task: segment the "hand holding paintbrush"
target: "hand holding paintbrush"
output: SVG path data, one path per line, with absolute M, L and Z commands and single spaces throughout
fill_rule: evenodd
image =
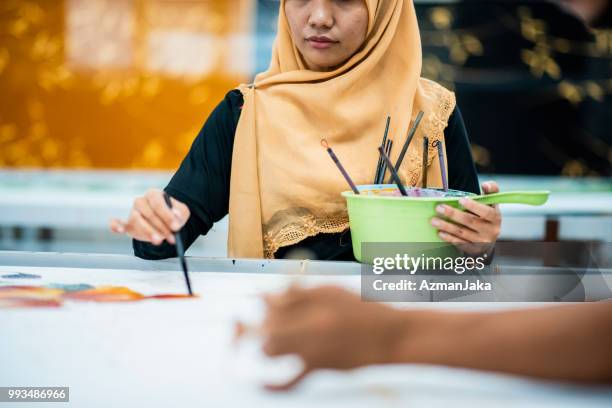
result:
M 115 218 L 110 221 L 110 227 L 113 232 L 127 234 L 139 241 L 149 242 L 155 245 L 161 245 L 165 241 L 171 245 L 176 245 L 177 252 L 185 278 L 189 296 L 192 292 L 184 254 L 184 247 L 180 234 L 180 230 L 189 218 L 190 214 L 189 208 L 183 203 L 167 195 L 165 191 L 151 189 L 143 196 L 136 199 L 127 221 Z
M 175 243 L 178 255 L 184 276 L 186 283 L 187 288 L 189 296 L 193 296 L 191 285 L 184 253 L 184 248 L 182 239 L 180 234 L 180 230 L 175 232 Z M 164 199 L 167 206 L 171 211 L 173 207 L 172 202 L 170 196 L 164 192 Z
M 155 245 L 161 245 L 165 241 L 172 245 L 176 244 L 174 233 L 182 228 L 190 216 L 190 211 L 187 205 L 173 198 L 171 200 L 173 205 L 171 210 L 167 205 L 164 196 L 164 191 L 156 189 L 151 189 L 142 196 L 137 197 L 134 201 L 127 220 L 116 218 L 110 219 L 110 229 L 116 233 L 126 234 L 139 241 L 151 243 Z

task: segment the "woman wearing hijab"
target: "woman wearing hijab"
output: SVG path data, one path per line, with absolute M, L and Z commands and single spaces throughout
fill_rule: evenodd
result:
M 111 230 L 133 236 L 135 254 L 142 258 L 157 259 L 175 256 L 173 232 L 181 229 L 186 248 L 229 212 L 228 256 L 239 258 L 280 258 L 289 256 L 294 249 L 306 250 L 316 259 L 353 259 L 346 205 L 340 193 L 348 189 L 345 181 L 320 145 L 322 137 L 331 145 L 356 184 L 371 184 L 378 159 L 378 150 L 387 115 L 391 117 L 389 132 L 396 146 L 402 146 L 409 128 L 421 110 L 424 116 L 398 173 L 406 185 L 419 186 L 423 171 L 427 171 L 428 187 L 442 187 L 441 171 L 434 144 L 443 143 L 446 154 L 450 188 L 476 193 L 480 192 L 465 127 L 453 93 L 433 82 L 420 77 L 422 60 L 420 38 L 414 6 L 410 0 L 282 0 L 280 4 L 278 31 L 269 70 L 256 76 L 254 82 L 229 92 L 209 117 L 179 169 L 165 189 L 173 201 L 173 212 L 165 205 L 162 191 L 152 190 L 136 199 L 128 220 L 112 219 Z M 462 204 L 470 212 L 439 206 L 439 216 L 430 220 L 444 240 L 453 243 L 495 243 L 502 219 L 497 208 L 466 200 Z M 425 135 L 430 139 L 427 168 L 422 169 L 422 148 Z M 497 186 L 493 182 L 482 185 L 485 193 L 497 192 Z M 400 150 L 396 147 L 390 155 L 394 163 Z

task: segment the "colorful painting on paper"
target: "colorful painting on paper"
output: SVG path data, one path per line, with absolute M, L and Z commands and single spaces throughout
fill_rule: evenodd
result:
M 160 294 L 147 296 L 126 287 L 112 286 L 104 286 L 94 287 L 90 285 L 62 285 L 53 284 L 45 286 L 32 286 L 24 285 L 0 286 L 0 308 L 36 308 L 61 307 L 65 301 L 88 302 L 99 302 L 103 303 L 112 302 L 128 302 L 145 300 L 150 299 L 186 299 L 198 297 L 185 294 Z

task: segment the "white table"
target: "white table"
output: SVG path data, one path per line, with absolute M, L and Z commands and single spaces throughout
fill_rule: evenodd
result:
M 70 403 L 58 403 L 53 406 L 92 407 L 244 406 L 319 407 L 425 406 L 430 407 L 609 407 L 612 403 L 612 388 L 581 387 L 467 370 L 412 365 L 371 367 L 350 372 L 319 372 L 288 394 L 272 394 L 261 389 L 262 382 L 287 378 L 297 369 L 295 360 L 269 361 L 260 355 L 257 341 L 251 339 L 236 349 L 232 344 L 233 321 L 238 318 L 255 323 L 262 315 L 261 293 L 283 289 L 294 279 L 290 274 L 300 268 L 296 261 L 262 261 L 215 259 L 189 259 L 193 286 L 201 298 L 194 300 L 155 300 L 121 304 L 67 303 L 60 309 L 0 310 L 0 386 L 70 386 Z M 21 284 L 78 283 L 123 285 L 146 294 L 184 292 L 184 286 L 176 260 L 151 262 L 124 256 L 114 256 L 0 252 L 0 276 L 15 272 L 38 274 L 42 277 Z M 355 290 L 359 287 L 359 264 L 312 262 L 308 266 L 308 276 L 302 279 L 303 284 L 336 284 Z M 480 303 L 421 303 L 396 305 L 409 308 L 492 310 L 540 305 L 535 304 Z M 0 284 L 12 283 L 0 277 Z M 39 405 L 22 403 L 22 407 Z

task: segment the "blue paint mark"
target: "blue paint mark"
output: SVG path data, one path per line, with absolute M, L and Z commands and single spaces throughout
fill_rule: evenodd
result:
M 3 275 L 2 278 L 9 279 L 40 279 L 41 277 L 42 276 L 32 274 L 20 273 L 15 273 L 17 274 L 13 274 Z
M 87 284 L 62 284 L 54 283 L 52 284 L 46 285 L 46 287 L 54 289 L 60 289 L 65 291 L 66 292 L 73 292 L 92 289 L 94 288 L 94 286 Z

